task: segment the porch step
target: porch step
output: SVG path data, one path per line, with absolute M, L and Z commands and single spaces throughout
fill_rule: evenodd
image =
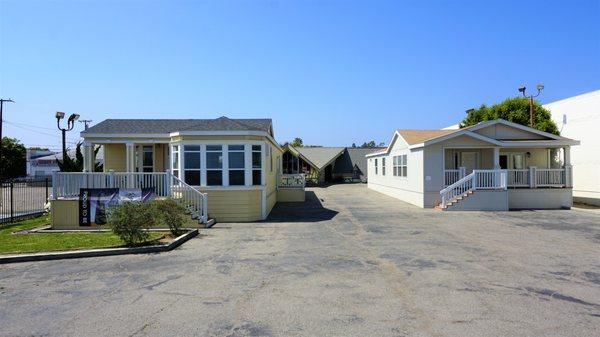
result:
M 453 207 L 451 206 L 458 203 L 462 200 L 467 198 L 475 192 L 470 190 L 458 196 L 449 202 L 447 203 L 445 207 L 442 207 L 441 203 L 434 207 L 438 210 L 444 211 L 451 207 Z

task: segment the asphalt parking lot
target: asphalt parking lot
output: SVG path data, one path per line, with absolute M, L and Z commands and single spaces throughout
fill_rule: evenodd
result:
M 176 250 L 168 253 L 0 265 L 0 335 L 9 336 L 411 336 L 597 336 L 600 328 L 600 214 L 580 211 L 450 212 L 423 210 L 369 190 L 363 185 L 335 185 L 327 188 L 308 189 L 308 202 L 303 205 L 279 204 L 267 222 L 240 224 L 221 223 Z

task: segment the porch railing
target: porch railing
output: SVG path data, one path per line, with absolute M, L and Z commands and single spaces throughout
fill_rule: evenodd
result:
M 445 207 L 451 202 L 471 191 L 480 190 L 506 190 L 507 186 L 507 174 L 506 170 L 472 170 L 474 171 L 454 183 L 440 191 L 441 203 L 441 207 Z
M 208 219 L 208 195 L 197 190 L 169 172 L 114 172 L 54 172 L 52 180 L 52 199 L 67 198 L 75 198 L 79 197 L 80 189 L 84 188 L 130 188 L 134 189 L 149 188 L 154 188 L 157 197 L 171 197 L 179 202 L 195 217 L 205 223 Z
M 498 170 L 507 172 L 507 187 L 514 188 L 529 188 L 552 187 L 572 187 L 572 171 L 571 167 L 555 169 L 544 169 L 533 167 L 526 169 L 520 169 Z M 444 170 L 444 187 L 452 185 L 466 175 L 458 170 Z M 496 170 L 474 170 L 480 172 L 477 178 L 482 185 L 488 184 L 492 174 L 484 172 L 493 172 Z
M 306 179 L 305 174 L 281 174 L 278 178 L 278 185 L 277 183 L 278 188 L 304 188 L 306 184 Z

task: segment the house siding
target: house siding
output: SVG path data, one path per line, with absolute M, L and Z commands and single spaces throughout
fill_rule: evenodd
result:
M 410 150 L 407 143 L 401 138 L 397 138 L 390 150 L 389 154 L 370 157 L 367 159 L 368 175 L 368 188 L 420 207 L 424 207 L 423 200 L 423 153 L 422 149 L 416 149 Z M 407 154 L 407 177 L 393 176 L 393 157 Z M 384 176 L 382 173 L 382 159 L 386 158 L 386 171 Z M 375 175 L 375 158 L 378 162 L 378 173 Z
M 117 172 L 122 172 L 126 171 L 126 149 L 125 144 L 104 144 L 104 172 L 108 172 L 109 170 L 113 170 Z
M 262 220 L 262 205 L 261 200 L 262 190 L 258 188 L 256 189 L 245 189 L 241 190 L 235 189 L 206 189 L 198 188 L 199 191 L 208 194 L 208 212 L 209 218 L 213 218 L 217 221 L 222 222 L 247 222 Z

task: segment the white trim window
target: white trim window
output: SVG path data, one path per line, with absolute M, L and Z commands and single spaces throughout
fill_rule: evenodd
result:
M 175 177 L 179 178 L 179 145 L 173 145 L 172 148 L 172 154 L 171 163 L 172 173 Z
M 206 174 L 207 186 L 223 186 L 223 145 L 206 145 Z
M 252 185 L 262 185 L 262 145 L 252 145 Z M 271 169 L 272 171 L 272 166 Z
M 201 177 L 201 145 L 184 145 L 183 148 L 184 157 L 183 155 L 184 163 L 184 181 L 191 186 L 195 186 L 200 185 Z
M 375 158 L 375 166 L 374 164 L 375 171 L 376 176 L 378 173 L 378 160 L 379 159 Z
M 386 158 L 382 158 L 382 175 L 385 175 L 386 173 Z
M 394 176 L 403 177 L 407 177 L 407 155 L 401 155 L 397 156 L 393 156 L 393 174 Z
M 245 185 L 245 149 L 244 145 L 228 145 L 228 163 L 229 185 L 234 186 Z

